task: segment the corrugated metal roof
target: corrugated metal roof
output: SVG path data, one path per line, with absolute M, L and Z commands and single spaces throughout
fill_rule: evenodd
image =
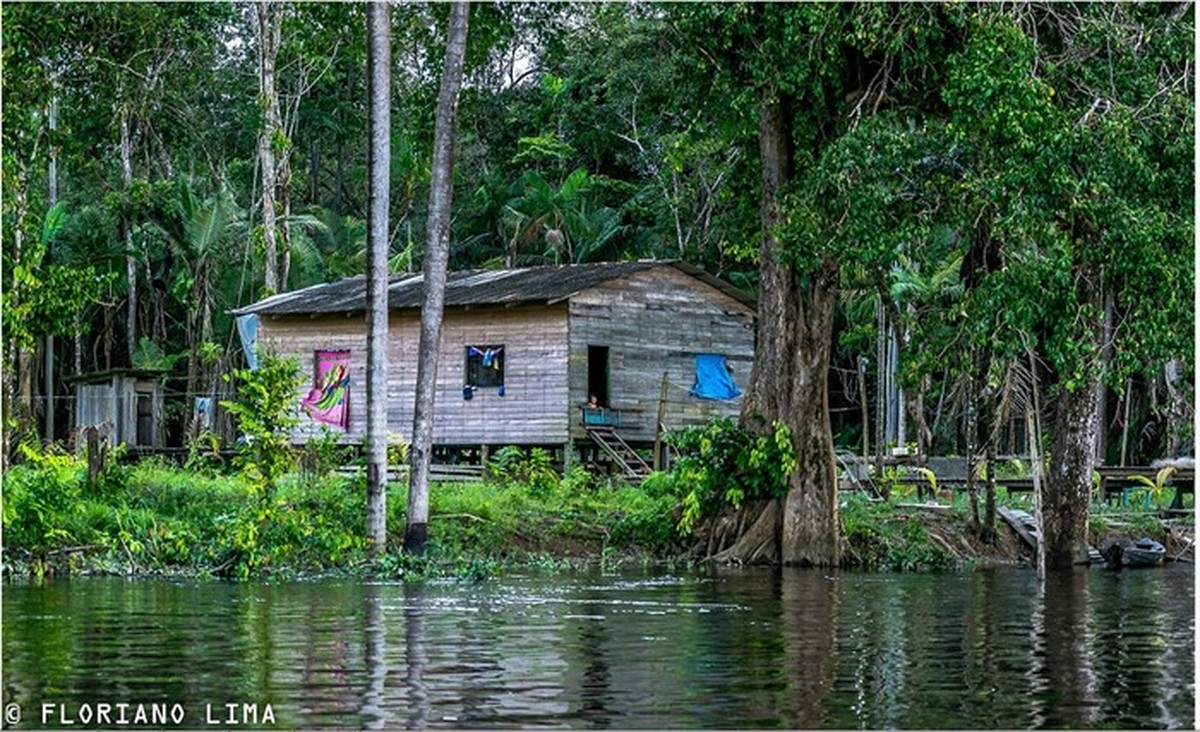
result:
M 755 307 L 755 301 L 739 289 L 693 266 L 678 262 L 639 261 L 629 262 L 534 267 L 502 270 L 472 270 L 453 272 L 448 275 L 445 302 L 446 307 L 477 305 L 559 301 L 585 290 L 655 268 L 672 267 L 708 284 L 750 307 Z M 366 276 L 357 276 L 274 296 L 232 311 L 237 315 L 256 313 L 274 315 L 342 313 L 365 311 Z M 420 308 L 424 292 L 423 274 L 392 275 L 389 281 L 389 306 L 393 309 Z

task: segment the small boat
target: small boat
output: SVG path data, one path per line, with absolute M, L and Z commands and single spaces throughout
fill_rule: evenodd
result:
M 1125 566 L 1133 567 L 1146 566 L 1154 566 L 1161 563 L 1165 556 L 1166 550 L 1163 545 L 1147 537 L 1143 537 L 1124 549 L 1122 561 Z
M 1162 563 L 1166 553 L 1165 546 L 1147 537 L 1143 537 L 1133 542 L 1124 541 L 1111 544 L 1103 553 L 1104 560 L 1112 567 L 1152 567 Z

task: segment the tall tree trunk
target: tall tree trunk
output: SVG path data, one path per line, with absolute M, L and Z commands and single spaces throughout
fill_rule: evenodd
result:
M 281 229 L 282 239 L 280 272 L 278 280 L 280 292 L 287 292 L 290 275 L 290 269 L 292 245 L 292 235 L 290 217 L 290 202 L 288 160 L 286 156 L 281 160 L 280 167 L 281 172 L 279 176 L 280 185 L 279 198 L 282 202 L 283 224 Z
M 197 324 L 198 315 L 194 308 L 189 308 L 186 319 L 186 339 L 188 346 L 188 353 L 186 379 L 186 394 L 185 399 L 189 409 L 194 409 L 195 400 L 198 392 L 200 343 Z M 199 427 L 199 421 L 193 420 L 188 423 L 185 439 L 189 443 L 198 437 Z M 196 414 L 193 410 L 190 414 Z
M 278 151 L 277 166 L 277 192 L 276 197 L 282 213 L 280 257 L 280 268 L 278 278 L 279 292 L 287 292 L 289 284 L 292 245 L 290 187 L 291 183 L 290 168 L 290 139 L 284 149 Z M 283 135 L 285 130 L 281 120 L 278 134 Z
M 784 564 L 836 566 L 840 563 L 840 528 L 834 443 L 830 421 L 828 382 L 839 266 L 836 261 L 825 261 L 811 277 L 807 298 L 799 298 L 795 327 L 799 334 L 793 368 L 791 419 L 786 419 L 793 432 L 799 466 L 789 480 L 790 488 L 785 501 L 781 558 Z
M 1103 378 L 1100 369 L 1088 366 L 1075 389 L 1061 388 L 1055 412 L 1055 427 L 1049 476 L 1044 487 L 1043 526 L 1047 569 L 1062 568 L 1088 560 L 1088 516 L 1098 435 L 1099 397 Z M 1079 306 L 1095 313 L 1103 312 L 1102 270 L 1099 264 L 1085 261 L 1073 265 L 1072 273 Z M 1095 318 L 1079 336 L 1094 353 L 1100 353 L 1105 324 L 1102 318 Z
M 1025 415 L 1027 442 L 1031 465 L 1036 525 L 1044 526 L 1043 510 L 1044 498 L 1043 463 L 1041 449 L 1042 442 L 1040 425 L 1041 421 L 1036 359 L 1031 349 L 1028 354 L 1030 364 L 1031 382 L 1030 395 L 1025 407 Z M 1038 542 L 1036 565 L 1039 580 L 1045 580 L 1045 541 Z
M 4 431 L 3 467 L 7 466 L 13 455 L 13 451 L 30 429 L 31 401 L 31 388 L 27 391 L 23 375 L 31 370 L 32 365 L 27 348 L 19 346 L 10 329 L 6 335 L 3 369 L 4 397 L 2 404 L 5 419 L 2 426 L 7 427 L 9 418 L 14 418 L 16 429 L 11 433 Z M 13 229 L 13 264 L 18 265 L 22 262 L 24 251 L 24 225 L 28 209 L 27 180 L 24 169 L 17 174 L 16 199 L 16 214 Z
M 875 476 L 882 476 L 884 455 L 887 438 L 887 395 L 889 391 L 887 375 L 888 374 L 887 361 L 886 335 L 888 331 L 887 320 L 887 313 L 884 303 L 884 297 L 881 292 L 877 297 L 876 308 L 876 389 L 875 412 Z M 889 489 L 887 484 L 881 484 L 882 494 L 886 499 Z
M 435 121 L 432 171 L 427 240 L 424 264 L 424 300 L 422 310 L 412 448 L 411 455 L 413 463 L 408 498 L 407 524 L 404 545 L 406 553 L 423 554 L 427 537 L 429 479 L 432 444 L 435 389 L 449 251 L 455 126 L 468 26 L 468 2 L 456 2 L 451 5 L 448 35 Z
M 966 446 L 966 490 L 969 499 L 970 517 L 970 526 L 973 532 L 977 534 L 981 526 L 979 507 L 978 487 L 976 478 L 977 428 L 977 401 L 976 390 L 973 378 L 967 381 L 965 442 Z
M 779 259 L 780 245 L 775 236 L 775 228 L 782 219 L 780 191 L 793 177 L 793 152 L 790 139 L 791 114 L 785 102 L 766 91 L 760 101 L 759 136 L 763 183 L 760 216 L 762 235 L 758 308 L 758 335 L 754 362 L 741 413 L 742 422 L 748 426 L 769 427 L 772 421 L 787 413 L 790 406 L 789 390 L 782 365 L 791 363 L 795 349 L 796 333 L 790 324 L 795 315 L 795 296 L 800 288 L 797 272 Z
M 367 426 L 368 480 L 367 533 L 371 553 L 377 556 L 386 551 L 387 428 L 387 352 L 388 338 L 387 265 L 390 192 L 390 121 L 391 41 L 389 4 L 371 1 L 367 6 L 367 31 L 369 119 L 368 173 L 369 177 L 367 272 L 368 281 L 367 324 Z
M 997 408 L 995 396 L 989 397 L 988 408 L 990 416 L 987 442 L 985 448 L 985 465 L 986 475 L 984 508 L 981 527 L 979 535 L 982 541 L 989 544 L 994 544 L 997 538 L 996 529 L 996 475 L 997 449 L 996 444 L 999 437 L 999 432 L 1001 417 Z
M 1167 455 L 1171 457 L 1181 456 L 1185 436 L 1191 423 L 1189 416 L 1191 401 L 1188 397 L 1188 385 L 1181 376 L 1184 365 L 1179 359 L 1171 359 L 1164 367 L 1164 378 L 1168 399 L 1167 422 Z
M 137 303 L 138 299 L 137 284 L 137 260 L 134 246 L 131 222 L 123 219 L 122 226 L 126 252 L 126 267 L 128 296 L 127 310 L 126 346 L 129 359 L 129 366 L 133 366 L 133 356 L 137 343 Z M 122 108 L 120 124 L 121 176 L 123 188 L 128 194 L 132 179 L 132 142 L 128 106 Z
M 281 38 L 282 3 L 277 0 L 269 0 L 254 5 L 257 23 L 259 50 L 260 105 L 263 111 L 263 119 L 259 139 L 259 155 L 262 174 L 262 211 L 264 235 L 264 285 L 269 293 L 279 292 L 277 243 L 276 232 L 277 221 L 276 202 L 277 171 L 276 136 L 283 133 L 278 96 L 275 84 L 275 65 Z
M 796 269 L 781 261 L 781 246 L 774 231 L 782 219 L 780 191 L 794 174 L 789 101 L 768 89 L 760 95 L 759 139 L 763 170 L 761 219 L 763 235 L 760 263 L 760 292 L 756 354 L 742 412 L 743 425 L 765 431 L 778 418 L 791 428 L 799 466 L 789 478 L 789 488 L 776 524 L 777 558 L 784 564 L 835 566 L 840 562 L 840 540 L 833 441 L 828 408 L 828 373 L 839 266 L 834 260 L 820 263 L 804 285 Z M 740 558 L 739 545 L 733 546 L 730 557 Z
M 44 350 L 45 360 L 44 366 L 45 424 L 45 439 L 47 443 L 53 442 L 55 438 L 55 390 L 54 383 L 55 341 L 52 335 L 46 337 Z M 48 119 L 48 127 L 51 133 L 50 156 L 48 166 L 48 187 L 47 210 L 53 208 L 57 201 L 58 191 L 58 150 L 52 139 L 57 128 L 58 116 L 58 100 L 56 95 L 50 100 Z M 52 243 L 47 241 L 47 258 L 50 256 Z

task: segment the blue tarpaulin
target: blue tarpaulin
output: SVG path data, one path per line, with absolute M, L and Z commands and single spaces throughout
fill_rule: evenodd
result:
M 712 354 L 697 354 L 696 359 L 696 376 L 695 383 L 689 393 L 694 396 L 705 399 L 731 399 L 740 395 L 740 391 L 734 383 L 732 379 L 724 356 Z
M 258 368 L 257 347 L 258 314 L 250 314 L 236 318 L 236 325 L 241 341 L 247 364 L 252 371 Z

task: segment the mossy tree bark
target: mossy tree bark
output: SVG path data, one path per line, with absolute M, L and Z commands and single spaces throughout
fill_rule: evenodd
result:
M 806 277 L 784 259 L 776 230 L 782 219 L 780 192 L 793 176 L 794 162 L 791 140 L 791 100 L 773 88 L 760 93 L 759 137 L 762 166 L 760 297 L 758 315 L 758 346 L 742 413 L 743 423 L 752 428 L 767 429 L 777 419 L 790 426 L 799 465 L 789 478 L 789 490 L 779 506 L 765 509 L 742 539 L 725 553 L 726 558 L 744 561 L 765 559 L 766 533 L 774 535 L 774 559 L 785 564 L 831 566 L 840 563 L 840 528 L 836 495 L 837 486 L 833 441 L 828 408 L 828 374 L 839 269 L 836 261 L 827 259 Z
M 1096 368 L 1088 368 L 1075 388 L 1062 388 L 1055 410 L 1054 433 L 1049 477 L 1043 489 L 1043 536 L 1046 568 L 1064 568 L 1088 561 L 1088 519 L 1094 462 L 1098 437 L 1099 393 L 1102 386 L 1101 375 Z M 1099 264 L 1084 260 L 1076 263 L 1072 269 L 1072 277 L 1080 306 L 1098 314 L 1103 306 L 1102 270 Z M 1087 332 L 1081 335 L 1100 352 L 1104 324 L 1102 318 L 1083 319 Z

